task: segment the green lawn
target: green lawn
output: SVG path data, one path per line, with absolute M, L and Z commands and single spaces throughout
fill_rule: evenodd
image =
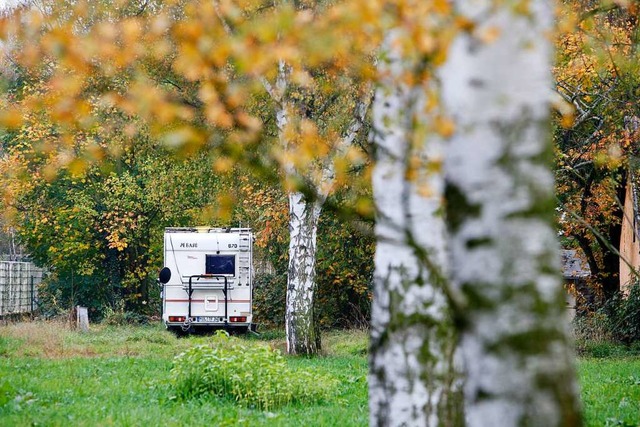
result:
M 64 426 L 212 425 L 217 426 L 255 425 L 286 426 L 365 426 L 368 420 L 366 377 L 366 334 L 338 332 L 327 334 L 324 339 L 326 356 L 310 359 L 288 357 L 287 362 L 292 368 L 310 370 L 330 375 L 339 380 L 338 393 L 326 401 L 306 406 L 289 405 L 272 411 L 262 411 L 241 406 L 228 400 L 208 399 L 181 401 L 175 399 L 167 379 L 174 355 L 195 344 L 207 342 L 212 337 L 200 336 L 177 339 L 159 326 L 133 327 L 94 327 L 88 335 L 69 331 L 59 324 L 35 323 L 0 327 L 0 426 L 25 426 L 29 425 Z M 640 426 L 640 358 L 626 359 L 581 359 L 579 365 L 586 416 L 589 426 Z M 268 345 L 279 348 L 283 345 L 282 336 L 272 335 L 261 339 Z
M 607 359 L 582 359 L 578 363 L 581 381 L 583 403 L 588 426 L 627 426 L 632 427 L 640 426 L 640 358 Z
M 355 335 L 335 333 L 327 337 L 327 346 L 334 346 L 331 355 L 310 359 L 290 358 L 286 361 L 293 367 L 327 373 L 340 381 L 339 392 L 328 401 L 305 407 L 290 405 L 273 412 L 261 411 L 243 407 L 232 402 L 210 399 L 179 401 L 175 399 L 167 379 L 174 355 L 194 344 L 207 342 L 211 337 L 201 336 L 178 339 L 158 326 L 135 328 L 94 328 L 89 335 L 66 331 L 58 326 L 48 324 L 39 328 L 27 324 L 23 333 L 19 327 L 0 328 L 0 426 L 44 425 L 49 426 L 108 426 L 173 425 L 252 426 L 257 425 L 280 426 L 361 426 L 367 424 L 366 358 L 360 355 L 366 346 L 366 335 L 361 332 Z M 265 342 L 276 347 L 282 346 L 282 338 Z

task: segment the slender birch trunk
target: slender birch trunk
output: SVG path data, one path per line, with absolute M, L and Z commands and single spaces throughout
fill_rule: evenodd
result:
M 319 328 L 315 321 L 314 308 L 316 248 L 316 241 L 318 222 L 322 206 L 326 197 L 325 193 L 315 200 L 307 200 L 302 193 L 294 191 L 288 193 L 289 203 L 289 224 L 290 236 L 286 302 L 285 313 L 285 324 L 287 347 L 287 353 L 308 355 L 317 354 L 321 347 Z M 290 68 L 284 61 L 280 59 L 274 86 L 264 77 L 259 79 L 274 103 L 279 142 L 285 154 L 290 147 L 290 142 L 286 136 L 293 107 L 287 95 L 289 82 Z M 297 176 L 298 172 L 290 159 L 286 159 L 283 164 L 284 174 L 290 177 Z M 227 32 L 232 33 L 216 3 L 216 10 Z M 325 167 L 329 172 L 328 177 L 333 180 L 332 167 Z M 323 181 L 323 187 L 329 188 L 330 184 Z
M 370 96 L 367 91 L 361 100 L 356 103 L 353 119 L 342 137 L 335 143 L 332 154 L 322 162 L 319 178 L 314 179 L 311 175 L 304 178 L 314 186 L 316 198 L 310 199 L 298 191 L 289 192 L 289 226 L 290 236 L 285 321 L 288 354 L 310 355 L 318 353 L 321 348 L 321 340 L 319 328 L 315 321 L 314 306 L 314 299 L 316 287 L 315 274 L 317 229 L 322 206 L 331 192 L 335 182 L 334 155 L 340 155 L 352 144 L 362 127 L 370 101 Z M 287 65 L 281 60 L 275 87 L 263 80 L 266 89 L 276 104 L 276 122 L 278 129 L 279 142 L 285 153 L 290 147 L 287 137 L 290 115 L 293 109 L 286 95 L 289 71 Z M 283 165 L 285 174 L 291 177 L 301 175 L 289 158 Z
M 387 48 L 378 66 L 383 79 L 376 95 L 373 106 L 374 138 L 377 155 L 373 176 L 373 194 L 377 210 L 376 232 L 377 242 L 375 258 L 374 295 L 372 310 L 369 386 L 370 426 L 445 426 L 462 425 L 462 411 L 456 404 L 453 359 L 455 340 L 447 303 L 442 287 L 447 271 L 446 235 L 442 201 L 444 178 L 440 172 L 417 179 L 409 179 L 417 162 L 424 172 L 429 161 L 436 165 L 442 158 L 442 141 L 434 139 L 425 144 L 425 140 L 416 141 L 424 132 L 426 117 L 424 111 L 424 86 L 409 87 L 401 83 L 404 74 L 412 72 L 395 51 Z M 387 40 L 386 47 L 393 45 L 391 35 Z
M 313 201 L 307 200 L 302 193 L 294 191 L 288 193 L 289 205 L 289 230 L 290 236 L 285 318 L 285 325 L 287 348 L 287 353 L 310 355 L 317 354 L 321 347 L 319 330 L 315 324 L 314 307 L 316 246 L 318 221 L 324 199 L 318 199 Z M 288 68 L 284 61 L 280 61 L 278 76 L 276 81 L 275 90 L 268 86 L 267 90 L 277 104 L 276 113 L 276 120 L 280 145 L 286 152 L 289 147 L 289 142 L 286 137 L 289 118 L 292 108 L 287 99 L 286 94 L 288 82 Z M 284 171 L 287 176 L 294 176 L 298 174 L 291 160 L 285 160 Z
M 290 236 L 288 273 L 285 322 L 288 354 L 310 355 L 315 354 L 320 350 L 321 344 L 319 332 L 315 324 L 314 305 L 314 298 L 316 285 L 315 276 L 316 244 L 318 222 L 323 201 L 307 201 L 302 193 L 294 192 L 289 194 Z
M 550 72 L 552 52 L 549 36 L 553 14 L 550 2 L 538 0 L 528 3 L 523 11 L 521 3 L 457 0 L 458 11 L 476 24 L 473 34 L 461 33 L 450 48 L 447 62 L 441 71 L 443 102 L 456 121 L 457 131 L 448 147 L 445 161 L 447 212 L 452 255 L 451 269 L 454 285 L 465 297 L 467 304 L 458 314 L 462 322 L 461 349 L 466 367 L 465 406 L 468 426 L 581 426 L 577 388 L 568 335 L 564 292 L 561 284 L 557 236 L 553 223 L 555 203 L 551 170 L 552 150 L 549 129 L 549 105 L 552 83 Z
M 290 236 L 285 315 L 285 325 L 287 349 L 287 354 L 310 355 L 317 354 L 321 347 L 321 343 L 319 329 L 316 325 L 314 311 L 316 246 L 318 221 L 324 199 L 307 200 L 302 193 L 294 191 L 288 193 L 289 205 L 289 232 Z M 285 152 L 290 147 L 286 136 L 292 108 L 288 101 L 285 93 L 288 85 L 288 66 L 281 60 L 276 84 L 276 91 L 269 91 L 278 106 L 276 110 L 276 122 L 278 129 L 279 141 Z M 296 169 L 291 160 L 286 160 L 284 166 L 285 175 L 294 176 L 298 174 Z

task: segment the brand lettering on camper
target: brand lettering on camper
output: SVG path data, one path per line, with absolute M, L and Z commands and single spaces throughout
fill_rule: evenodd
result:
M 197 248 L 197 243 L 192 243 L 184 242 L 180 244 L 181 249 L 182 248 Z

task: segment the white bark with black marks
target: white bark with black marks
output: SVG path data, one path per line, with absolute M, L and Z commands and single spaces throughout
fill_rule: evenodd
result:
M 442 173 L 436 172 L 418 179 L 408 179 L 409 169 L 415 166 L 418 157 L 423 171 L 427 162 L 439 162 L 442 158 L 443 142 L 438 139 L 415 141 L 424 131 L 428 118 L 424 112 L 425 90 L 422 85 L 408 86 L 402 83 L 404 74 L 413 72 L 392 47 L 393 33 L 387 39 L 378 66 L 382 79 L 373 104 L 374 139 L 377 156 L 373 176 L 373 194 L 377 211 L 374 297 L 372 309 L 369 387 L 370 426 L 423 426 L 460 425 L 462 416 L 455 404 L 456 379 L 453 373 L 454 334 L 446 299 L 441 287 L 447 273 L 446 234 L 442 201 L 444 182 Z
M 315 274 L 317 227 L 322 205 L 320 201 L 308 202 L 300 192 L 289 193 L 290 235 L 288 272 L 286 302 L 285 323 L 288 354 L 315 355 L 320 349 L 320 337 L 317 335 L 318 331 L 314 323 L 314 300 L 316 283 Z
M 342 137 L 335 143 L 332 153 L 321 164 L 321 172 L 315 180 L 312 176 L 302 176 L 286 153 L 290 146 L 287 135 L 292 106 L 287 97 L 287 88 L 290 71 L 284 61 L 280 61 L 275 87 L 264 81 L 265 88 L 276 104 L 276 124 L 278 128 L 279 141 L 285 153 L 283 168 L 287 176 L 305 180 L 315 194 L 309 198 L 299 191 L 290 191 L 288 195 L 289 201 L 289 224 L 290 238 L 285 320 L 285 325 L 287 340 L 287 353 L 292 354 L 315 354 L 320 350 L 321 342 L 318 327 L 315 323 L 314 304 L 316 285 L 315 276 L 317 231 L 319 218 L 323 204 L 332 191 L 335 181 L 334 157 L 343 154 L 351 145 L 362 128 L 370 101 L 370 94 L 366 93 L 356 104 L 353 118 Z
M 452 258 L 451 271 L 455 287 L 463 294 L 467 305 L 458 313 L 462 319 L 461 350 L 466 365 L 465 406 L 468 426 L 572 426 L 581 424 L 581 419 L 561 282 L 557 236 L 553 223 L 554 210 L 553 177 L 550 169 L 552 156 L 549 131 L 549 114 L 552 82 L 550 73 L 552 55 L 550 35 L 553 13 L 550 2 L 539 0 L 530 2 L 528 14 L 508 3 L 497 6 L 494 2 L 459 0 L 456 4 L 460 13 L 476 23 L 473 34 L 461 33 L 451 46 L 446 64 L 441 71 L 443 102 L 456 121 L 457 131 L 447 149 L 445 168 L 447 180 L 447 216 L 450 230 Z

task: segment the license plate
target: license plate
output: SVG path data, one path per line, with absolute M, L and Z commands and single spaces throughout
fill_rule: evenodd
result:
M 198 316 L 200 317 L 196 317 L 196 322 L 205 323 L 220 323 L 224 321 L 223 317 L 203 316 Z

